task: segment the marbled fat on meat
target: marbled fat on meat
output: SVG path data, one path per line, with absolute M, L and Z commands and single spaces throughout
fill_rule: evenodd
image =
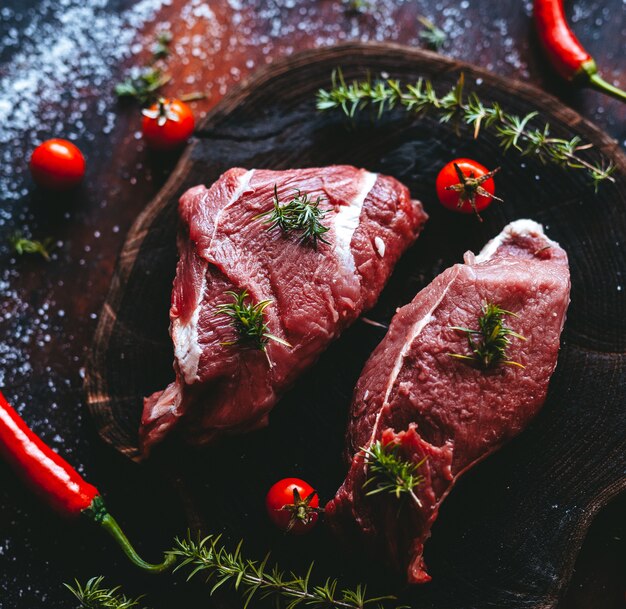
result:
M 266 425 L 269 411 L 292 383 L 347 326 L 375 303 L 401 253 L 414 242 L 427 218 L 420 203 L 411 199 L 407 188 L 392 178 L 348 166 L 281 171 L 230 169 L 209 188 L 200 185 L 187 191 L 180 200 L 179 260 L 172 295 L 170 330 L 174 346 L 176 380 L 165 389 L 145 399 L 140 434 L 144 454 L 176 427 L 189 442 L 203 444 L 222 434 L 248 431 Z M 321 196 L 320 208 L 327 211 L 323 223 L 331 229 L 324 236 L 330 244 L 320 243 L 317 248 L 299 243 L 297 235 L 283 234 L 278 229 L 269 231 L 257 216 L 271 208 L 276 184 L 280 202 L 288 202 L 299 189 L 314 200 Z M 263 352 L 238 345 L 225 345 L 237 337 L 228 317 L 215 314 L 218 306 L 232 301 L 225 291 L 246 291 L 255 303 L 269 298 L 273 302 L 265 311 L 270 332 L 291 344 L 291 348 L 271 340 L 266 347 L 271 366 Z
M 567 254 L 558 244 L 546 238 L 540 225 L 527 219 L 511 223 L 475 257 L 470 251 L 465 256 L 465 263 L 448 268 L 394 316 L 388 332 L 366 364 L 355 390 L 347 439 L 347 456 L 351 464 L 345 481 L 325 511 L 332 528 L 356 546 L 363 545 L 385 558 L 394 568 L 404 570 L 410 584 L 430 581 L 423 558 L 423 549 L 440 506 L 461 474 L 525 428 L 544 403 L 550 378 L 556 365 L 560 338 L 569 301 L 570 281 Z M 399 510 L 398 501 L 391 493 L 366 496 L 367 465 L 361 449 L 377 441 L 397 443 L 399 454 L 415 463 L 425 460 L 418 472 L 426 478 L 415 490 L 422 507 L 407 499 Z M 518 315 L 505 317 L 505 325 L 526 337 L 526 341 L 513 338 L 507 353 L 510 359 L 523 365 L 524 369 L 501 364 L 486 371 L 453 357 L 449 353 L 470 354 L 466 336 L 452 327 L 476 328 L 483 303 L 490 302 Z

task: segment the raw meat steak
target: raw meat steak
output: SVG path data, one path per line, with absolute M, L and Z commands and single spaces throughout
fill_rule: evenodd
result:
M 352 461 L 346 479 L 333 500 L 326 507 L 326 516 L 335 530 L 353 542 L 362 541 L 369 549 L 385 556 L 394 568 L 406 570 L 409 583 L 429 582 L 422 552 L 441 503 L 462 473 L 501 446 L 504 442 L 524 429 L 542 406 L 552 372 L 556 366 L 560 335 L 569 301 L 570 283 L 567 255 L 559 245 L 545 237 L 541 225 L 525 219 L 511 223 L 476 256 L 468 251 L 464 262 L 447 269 L 394 316 L 388 332 L 366 364 L 355 390 L 348 432 L 347 457 Z M 526 341 L 512 337 L 507 352 L 509 359 L 526 367 L 501 364 L 485 369 L 449 354 L 471 355 L 466 335 L 452 326 L 476 329 L 483 304 L 496 304 L 518 316 L 505 316 L 504 325 L 526 337 Z M 362 489 L 368 477 L 368 466 L 362 448 L 370 449 L 377 440 L 393 449 L 403 459 L 416 464 L 425 459 L 417 471 L 425 480 L 415 488 L 416 502 L 407 494 L 399 499 L 389 492 L 366 496 L 372 485 Z
M 415 240 L 427 218 L 419 202 L 411 200 L 408 189 L 395 179 L 346 165 L 283 171 L 231 169 L 209 188 L 200 185 L 187 191 L 180 200 L 179 260 L 172 295 L 170 331 L 175 349 L 175 383 L 145 399 L 140 434 L 144 454 L 175 426 L 191 443 L 202 444 L 225 432 L 243 432 L 267 425 L 269 412 L 287 388 L 308 368 L 336 337 L 364 311 L 373 306 L 400 256 Z M 298 235 L 269 228 L 257 215 L 272 209 L 275 185 L 281 204 L 292 200 L 296 191 L 306 192 L 313 201 L 321 196 L 320 209 L 327 211 L 322 223 L 331 230 L 323 235 L 329 243 L 299 243 Z M 224 344 L 238 339 L 228 316 L 216 314 L 218 306 L 232 301 L 228 291 L 249 292 L 250 302 L 273 301 L 264 313 L 269 332 L 292 345 L 286 346 L 270 339 L 266 353 L 240 344 Z

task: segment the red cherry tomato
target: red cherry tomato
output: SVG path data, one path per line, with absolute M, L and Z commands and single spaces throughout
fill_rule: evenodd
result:
M 162 151 L 173 150 L 183 145 L 193 133 L 195 122 L 192 111 L 187 104 L 176 99 L 166 99 L 162 98 L 148 109 L 142 112 L 143 116 L 142 128 L 143 134 L 149 146 L 155 150 Z
M 501 201 L 495 194 L 495 187 L 493 176 L 500 168 L 491 171 L 475 161 L 465 158 L 460 158 L 447 163 L 438 174 L 436 181 L 436 191 L 441 204 L 446 208 L 463 213 L 478 213 L 490 205 L 493 199 Z
M 42 187 L 57 190 L 66 190 L 78 185 L 84 177 L 85 171 L 85 160 L 79 149 L 72 143 L 63 139 L 51 139 L 42 143 L 33 151 L 30 161 L 30 169 L 35 182 Z
M 306 482 L 297 478 L 285 478 L 274 484 L 270 489 L 266 497 L 266 509 L 271 520 L 280 529 L 298 535 L 308 532 L 316 523 L 318 519 L 318 514 L 323 510 L 319 508 L 319 499 L 315 490 Z

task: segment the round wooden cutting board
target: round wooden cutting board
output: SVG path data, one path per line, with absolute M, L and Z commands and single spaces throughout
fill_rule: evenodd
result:
M 177 198 L 188 188 L 199 183 L 210 184 L 229 167 L 284 169 L 344 163 L 395 176 L 423 203 L 431 218 L 414 247 L 404 256 L 369 318 L 384 323 L 442 270 L 461 260 L 466 249 L 477 251 L 510 220 L 527 217 L 539 221 L 569 254 L 572 278 L 572 298 L 557 367 L 543 411 L 522 435 L 466 475 L 444 503 L 425 554 L 433 582 L 404 592 L 375 560 L 367 561 L 341 547 L 322 526 L 308 538 L 294 541 L 270 531 L 262 506 L 265 491 L 276 479 L 293 474 L 311 481 L 324 501 L 332 496 L 346 474 L 341 452 L 351 393 L 364 363 L 385 330 L 358 321 L 321 358 L 274 410 L 269 428 L 198 452 L 170 441 L 151 461 L 178 481 L 195 526 L 225 533 L 225 540 L 246 539 L 246 553 L 260 557 L 270 547 L 286 569 L 300 569 L 314 558 L 319 579 L 338 575 L 348 584 L 366 580 L 372 592 L 395 592 L 414 609 L 554 608 L 569 578 L 576 554 L 595 511 L 626 485 L 626 159 L 614 141 L 553 98 L 536 89 L 432 53 L 389 45 L 351 45 L 307 52 L 275 64 L 235 90 L 206 118 L 165 187 L 137 220 L 127 238 L 100 321 L 86 375 L 89 406 L 103 439 L 134 459 L 143 397 L 173 381 L 172 349 L 168 333 L 168 311 L 176 261 Z M 466 128 L 440 124 L 434 116 L 416 119 L 398 109 L 378 122 L 366 113 L 351 124 L 339 113 L 318 113 L 315 108 L 316 89 L 329 86 L 331 71 L 341 65 L 347 78 L 385 73 L 411 83 L 421 76 L 431 78 L 439 92 L 447 91 L 463 71 L 467 91 L 476 91 L 483 101 L 498 101 L 507 112 L 522 115 L 537 109 L 559 138 L 577 135 L 617 166 L 614 184 L 604 183 L 596 195 L 585 172 L 543 165 L 512 150 L 504 154 L 494 137 L 485 132 L 475 141 Z M 502 166 L 496 185 L 505 203 L 491 205 L 482 222 L 444 210 L 436 201 L 433 181 L 444 162 L 467 155 L 490 167 Z

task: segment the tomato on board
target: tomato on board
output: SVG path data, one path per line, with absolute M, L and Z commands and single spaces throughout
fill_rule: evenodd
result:
M 142 125 L 143 135 L 150 147 L 155 150 L 162 151 L 173 150 L 183 145 L 193 133 L 195 122 L 193 114 L 188 105 L 179 100 L 161 98 L 148 109 L 142 111 L 143 118 Z
M 319 499 L 315 490 L 306 482 L 297 478 L 285 478 L 274 484 L 267 493 L 266 500 L 267 513 L 274 524 L 282 530 L 298 535 L 308 532 L 317 522 L 319 513 L 323 511 L 319 506 Z
M 80 150 L 72 143 L 63 139 L 50 139 L 39 145 L 32 153 L 29 165 L 32 176 L 36 183 L 45 188 L 56 190 L 66 190 L 77 186 L 83 179 L 85 172 L 85 160 Z
M 458 158 L 446 164 L 439 173 L 436 180 L 436 187 L 437 195 L 442 205 L 449 209 L 463 213 L 476 213 L 480 220 L 479 212 L 487 208 L 494 199 L 499 201 L 503 200 L 495 196 L 495 184 L 493 178 L 500 168 L 491 171 L 476 161 L 465 158 Z

